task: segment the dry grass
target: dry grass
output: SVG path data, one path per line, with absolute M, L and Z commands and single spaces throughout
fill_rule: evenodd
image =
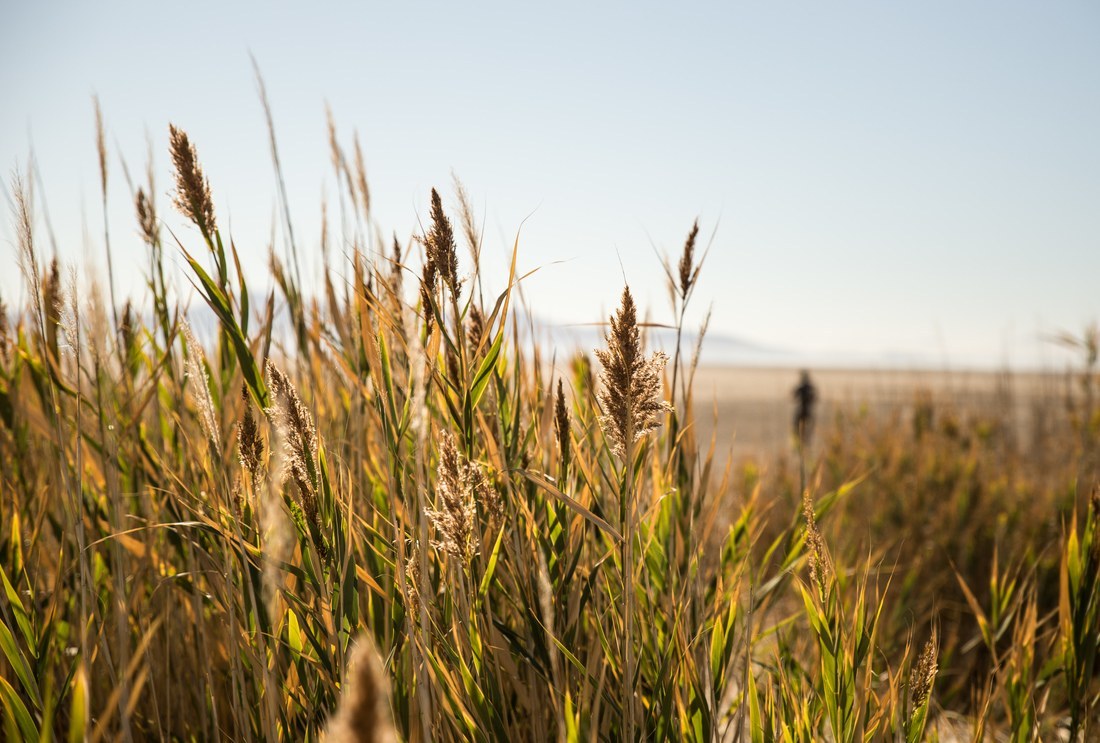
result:
M 346 264 L 327 267 L 321 296 L 312 299 L 298 280 L 296 249 L 270 259 L 276 295 L 259 302 L 216 223 L 213 193 L 186 132 L 170 128 L 177 208 L 197 227 L 174 246 L 217 325 L 204 347 L 168 292 L 152 174 L 134 200 L 138 233 L 148 252 L 148 294 L 117 322 L 91 286 L 61 291 L 61 269 L 37 254 L 32 194 L 15 182 L 15 225 L 29 303 L 0 318 L 0 651 L 0 701 L 6 738 L 306 740 L 326 735 L 335 740 L 918 740 L 954 731 L 972 739 L 1088 739 L 1099 732 L 1096 655 L 1100 624 L 1100 540 L 1096 497 L 1100 427 L 1094 354 L 1086 357 L 1073 389 L 1032 418 L 1039 434 L 1026 446 L 1003 411 L 963 412 L 929 394 L 888 416 L 838 406 L 820 423 L 809 462 L 776 451 L 719 461 L 695 417 L 698 352 L 647 356 L 628 288 L 610 325 L 598 380 L 587 353 L 575 358 L 569 378 L 547 378 L 546 348 L 525 352 L 512 316 L 516 259 L 495 294 L 482 284 L 480 232 L 463 189 L 453 202 L 473 261 L 464 271 L 445 197 L 434 190 L 418 274 L 408 248 L 359 242 L 358 234 L 375 234 L 360 150 L 349 161 L 331 126 L 333 157 L 349 210 Z M 701 268 L 695 225 L 678 260 L 666 262 L 673 321 L 681 326 Z

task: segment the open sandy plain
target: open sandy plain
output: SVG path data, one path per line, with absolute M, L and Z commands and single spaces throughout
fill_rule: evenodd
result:
M 937 409 L 949 409 L 960 415 L 994 414 L 1008 416 L 1025 446 L 1047 414 L 1063 411 L 1067 394 L 1080 394 L 1078 383 L 1068 375 L 1055 373 L 966 371 L 810 369 L 811 377 L 818 391 L 818 432 L 828 429 L 838 410 L 854 413 L 862 409 L 872 416 L 911 415 L 916 402 L 923 397 L 931 400 Z M 700 367 L 695 378 L 695 406 L 701 433 L 707 437 L 716 429 L 718 437 L 717 454 L 732 454 L 733 458 L 774 456 L 790 448 L 794 403 L 792 391 L 799 381 L 798 368 Z

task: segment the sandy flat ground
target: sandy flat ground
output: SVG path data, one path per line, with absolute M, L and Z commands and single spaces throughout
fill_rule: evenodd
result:
M 1078 393 L 1077 383 L 1063 374 L 963 371 L 810 369 L 819 397 L 818 421 L 830 421 L 838 408 L 853 412 L 863 407 L 872 415 L 889 415 L 895 412 L 910 413 L 919 395 L 929 395 L 937 407 L 949 406 L 960 414 L 997 412 L 1011 417 L 1019 433 L 1025 436 L 1034 428 L 1031 424 L 1042 409 L 1063 408 L 1067 393 Z M 732 453 L 736 460 L 744 456 L 772 456 L 791 445 L 790 434 L 794 409 L 792 391 L 799 381 L 799 369 L 782 368 L 700 367 L 695 378 L 695 405 L 701 432 L 709 437 L 717 419 L 718 452 Z

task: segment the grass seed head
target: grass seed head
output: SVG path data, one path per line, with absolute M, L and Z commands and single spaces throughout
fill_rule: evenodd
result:
M 459 213 L 463 235 L 474 264 L 475 275 L 479 269 L 480 259 L 480 240 L 472 205 L 468 192 L 458 176 L 453 174 L 454 189 L 459 205 Z
M 288 476 L 294 480 L 299 495 L 297 505 L 312 531 L 314 544 L 322 560 L 329 562 L 332 557 L 332 551 L 324 530 L 319 510 L 319 490 L 317 457 L 319 448 L 318 439 L 312 416 L 302 401 L 296 389 L 287 376 L 268 359 L 266 366 L 269 387 L 272 392 L 273 405 L 267 411 L 278 432 L 283 448 L 283 466 Z
M 398 310 L 400 307 L 400 298 L 402 294 L 403 280 L 402 262 L 403 258 L 401 247 L 395 234 L 392 243 L 392 252 L 390 260 L 390 273 L 389 278 L 390 288 L 398 302 Z
M 484 317 L 477 304 L 471 304 L 467 320 L 467 340 L 471 353 L 476 350 L 481 341 L 484 331 Z
M 312 522 L 318 522 L 316 487 L 311 474 L 314 470 L 318 448 L 317 436 L 312 417 L 289 378 L 269 360 L 266 365 L 269 386 L 272 392 L 273 405 L 266 411 L 279 432 L 284 448 L 284 466 L 289 477 L 294 480 L 299 492 L 299 502 L 306 517 Z
M 59 358 L 58 328 L 61 322 L 64 303 L 64 294 L 62 286 L 59 265 L 57 259 L 53 258 L 41 279 L 42 301 L 46 325 L 45 329 L 47 346 L 55 359 Z
M 96 136 L 96 144 L 100 174 L 102 192 L 105 194 L 107 190 L 108 171 L 107 166 L 107 151 L 105 143 L 105 131 L 101 109 L 98 96 L 94 96 L 93 100 L 95 120 Z
M 135 197 L 135 208 L 143 240 L 150 246 L 159 243 L 155 206 L 152 200 L 148 197 L 143 189 L 139 187 Z
M 203 233 L 209 235 L 217 230 L 216 220 L 209 183 L 202 170 L 198 160 L 197 153 L 186 132 L 170 124 L 170 152 L 175 172 L 175 193 L 173 199 L 174 206 L 185 216 L 198 226 Z
M 418 544 L 412 544 L 409 550 L 405 565 L 407 610 L 413 616 L 419 615 L 421 598 L 420 589 L 421 574 L 420 563 L 420 553 Z
M 365 215 L 370 215 L 371 200 L 363 156 L 357 132 L 354 137 L 354 149 L 356 172 L 356 185 L 363 210 Z
M 137 342 L 137 334 L 139 327 L 136 319 L 131 300 L 127 298 L 120 322 L 119 330 L 122 340 L 124 353 L 127 359 L 131 358 Z
M 821 596 L 825 596 L 827 592 L 827 580 L 831 573 L 831 569 L 824 539 L 816 523 L 813 501 L 808 490 L 803 492 L 803 515 L 806 522 L 806 529 L 805 538 L 808 555 L 811 582 L 816 586 Z
M 918 709 L 925 703 L 931 694 L 938 669 L 938 641 L 937 632 L 933 629 L 932 634 L 924 646 L 910 678 L 910 687 L 912 692 L 913 708 Z
M 438 284 L 438 267 L 430 250 L 426 252 L 426 256 L 422 271 L 420 291 L 423 317 L 428 334 L 430 335 L 434 322 L 434 315 L 432 307 Z
M 563 470 L 568 468 L 570 457 L 570 440 L 571 426 L 569 414 L 566 406 L 562 380 L 559 377 L 555 402 L 555 429 Z
M 698 220 L 696 220 L 685 242 L 679 265 L 679 277 L 681 298 L 686 298 L 692 287 L 698 274 L 697 270 L 694 264 L 694 253 L 697 236 L 699 231 Z
M 263 441 L 259 431 L 256 419 L 252 411 L 250 397 L 247 389 L 242 383 L 242 396 L 244 400 L 245 412 L 238 429 L 238 448 L 239 460 L 243 469 L 247 471 L 251 478 L 253 488 L 259 487 L 263 479 Z
M 603 413 L 600 417 L 600 423 L 615 453 L 621 456 L 625 453 L 626 445 L 643 437 L 661 426 L 661 416 L 671 410 L 671 405 L 661 397 L 662 385 L 660 378 L 668 357 L 662 352 L 656 351 L 647 359 L 643 357 L 634 301 L 628 287 L 624 287 L 619 310 L 611 319 L 610 329 L 607 335 L 607 348 L 594 351 L 604 368 L 600 376 L 601 388 L 598 397 Z
M 437 539 L 432 542 L 433 547 L 456 558 L 464 564 L 468 563 L 478 551 L 480 543 L 477 527 L 475 498 L 487 487 L 484 476 L 476 466 L 465 460 L 458 451 L 453 436 L 445 431 L 440 438 L 440 454 L 436 489 L 439 505 L 439 509 L 427 509 L 427 514 L 437 532 Z
M 12 176 L 12 192 L 14 199 L 14 215 L 18 237 L 18 262 L 31 296 L 32 302 L 37 303 L 42 299 L 40 270 L 34 237 L 33 220 L 33 192 L 30 186 L 23 178 L 18 169 Z M 36 315 L 41 311 L 41 305 L 35 305 Z
M 204 432 L 216 451 L 221 450 L 220 431 L 209 388 L 209 379 L 206 369 L 205 355 L 202 347 L 194 335 L 191 326 L 184 320 L 181 324 L 187 350 L 187 376 L 191 378 L 195 386 L 195 391 L 199 412 L 199 419 Z
M 424 240 L 429 257 L 438 271 L 441 279 L 456 300 L 459 295 L 462 283 L 458 275 L 458 265 L 456 245 L 451 222 L 444 212 L 441 199 L 437 191 L 432 188 L 430 213 L 432 225 Z

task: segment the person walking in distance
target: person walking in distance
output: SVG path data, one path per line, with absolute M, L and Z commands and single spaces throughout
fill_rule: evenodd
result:
M 814 422 L 814 408 L 817 397 L 817 391 L 810 378 L 809 372 L 804 369 L 801 373 L 800 383 L 794 389 L 792 393 L 796 406 L 793 422 L 795 439 L 800 448 L 808 444 L 811 436 Z

